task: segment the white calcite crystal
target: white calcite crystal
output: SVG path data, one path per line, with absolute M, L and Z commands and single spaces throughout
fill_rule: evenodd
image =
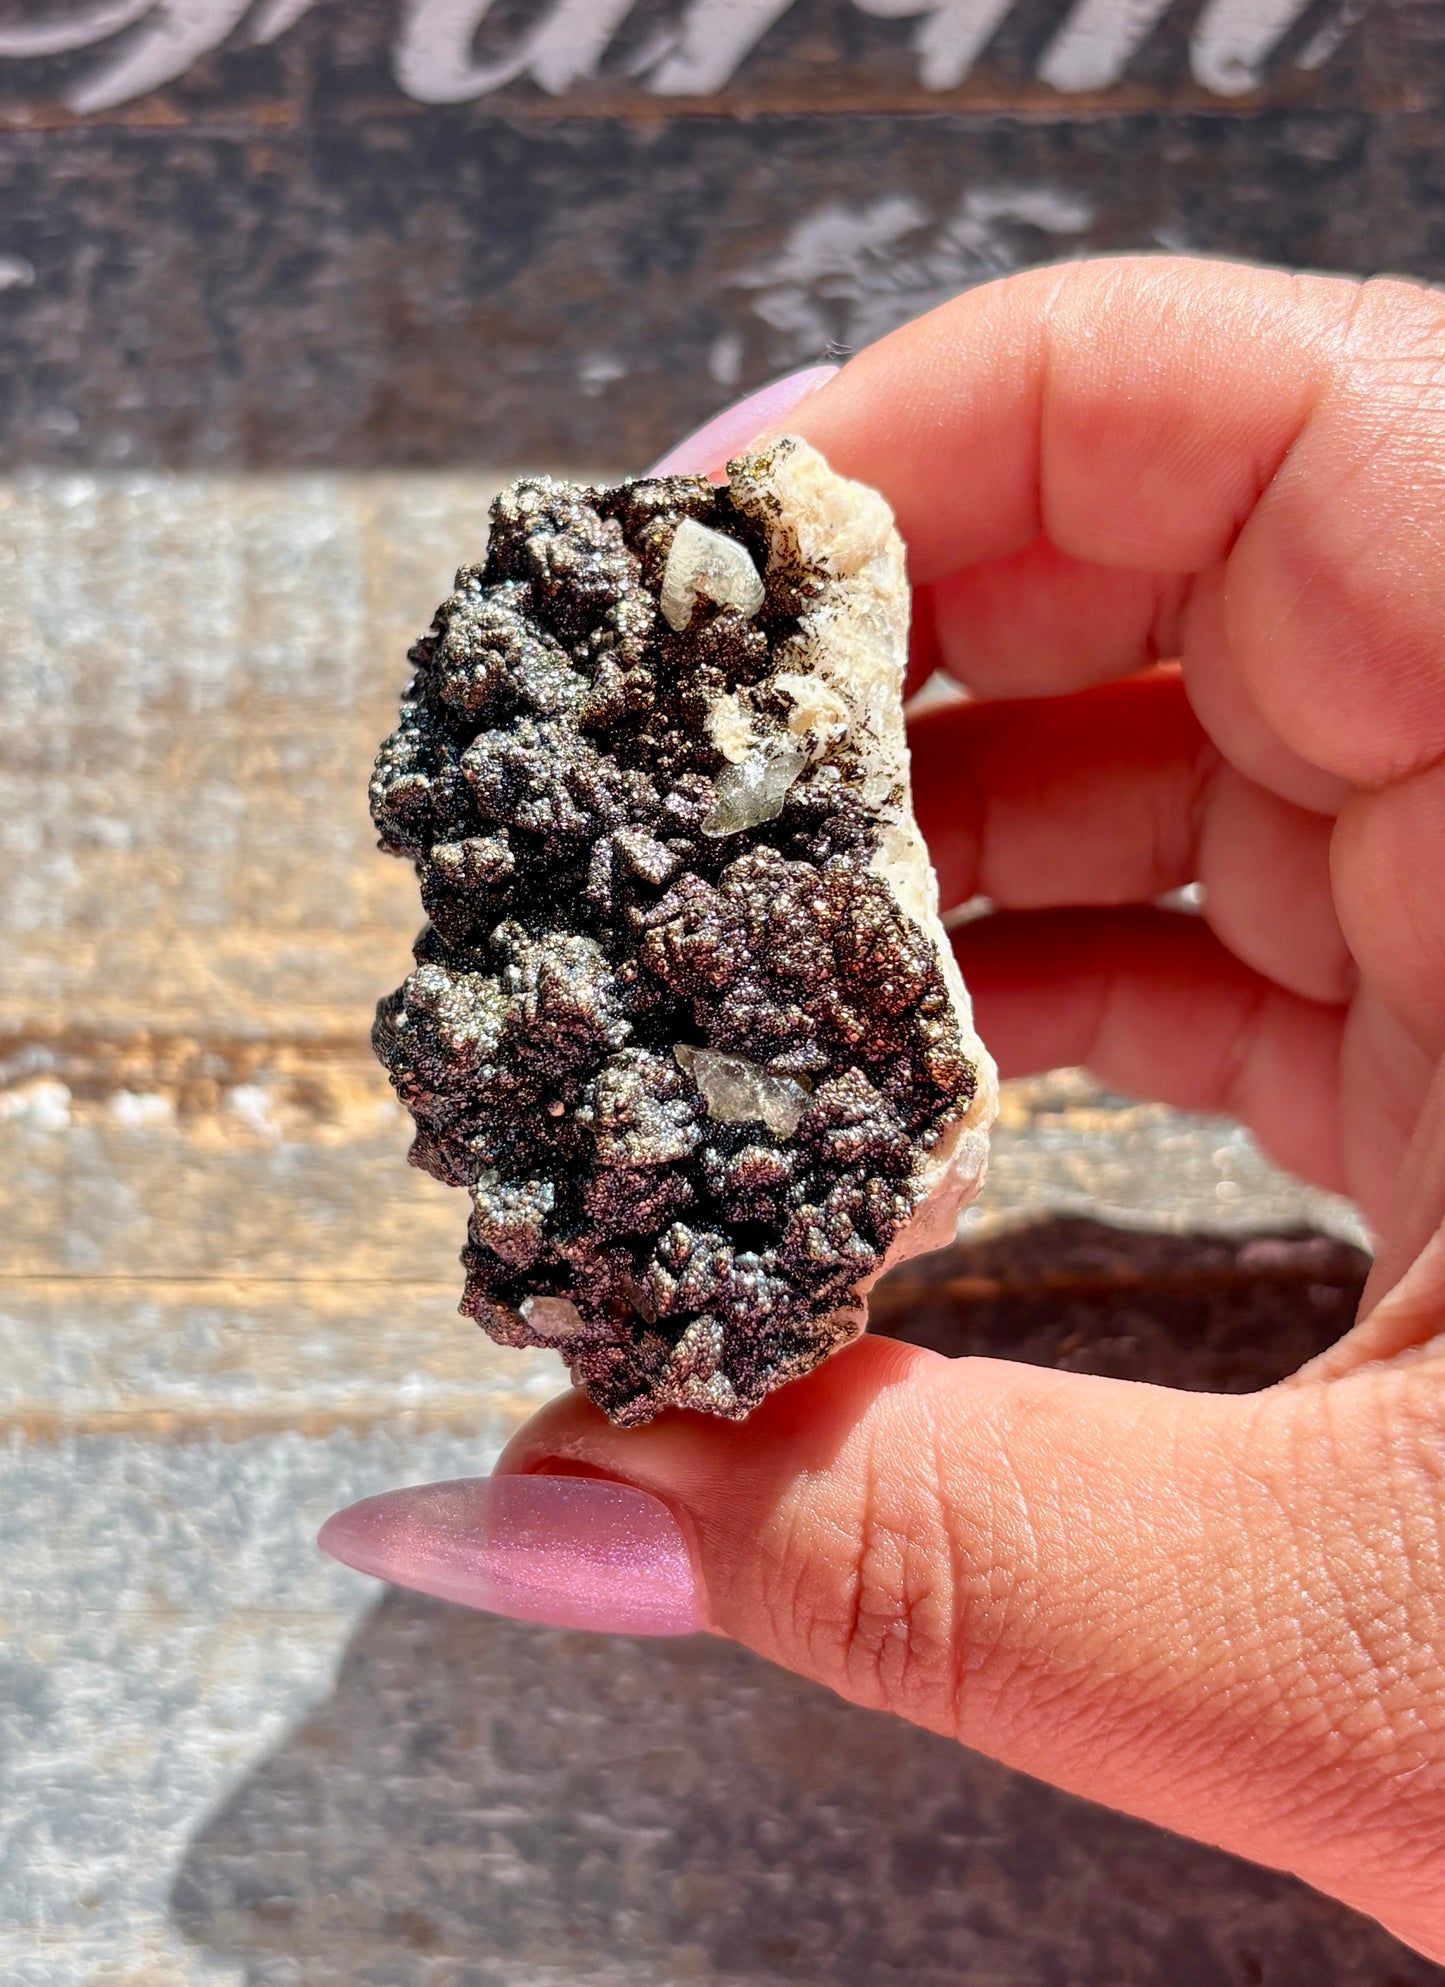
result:
M 747 619 L 757 614 L 765 602 L 765 586 L 746 548 L 735 539 L 686 517 L 677 527 L 664 569 L 658 605 L 671 629 L 680 632 L 689 626 L 698 595 L 718 607 L 733 607 Z
M 903 548 L 883 498 L 839 476 L 801 440 L 782 439 L 731 465 L 727 486 L 669 476 L 598 489 L 528 478 L 497 499 L 486 562 L 466 569 L 417 648 L 400 726 L 378 758 L 371 803 L 384 846 L 416 864 L 428 918 L 411 978 L 379 1007 L 374 1044 L 417 1123 L 414 1162 L 472 1195 L 463 1308 L 501 1343 L 551 1345 L 589 1395 L 622 1425 L 682 1407 L 738 1418 L 863 1329 L 868 1289 L 896 1261 L 946 1243 L 983 1176 L 997 1085 L 938 913 L 936 882 L 912 813 L 902 703 L 910 607 Z
M 702 834 L 719 838 L 737 834 L 781 815 L 790 789 L 810 762 L 806 745 L 787 738 L 756 747 L 743 760 L 724 766 L 715 783 L 716 801 L 701 825 Z
M 809 1101 L 809 1089 L 791 1077 L 770 1075 L 764 1067 L 739 1056 L 725 1055 L 683 1043 L 674 1047 L 675 1060 L 690 1074 L 705 1102 L 709 1118 L 721 1123 L 740 1124 L 754 1122 L 766 1125 L 781 1141 L 793 1137 Z

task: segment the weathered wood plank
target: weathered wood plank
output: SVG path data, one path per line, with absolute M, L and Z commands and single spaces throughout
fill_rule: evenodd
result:
M 241 1975 L 192 1951 L 170 1921 L 167 1894 L 190 1839 L 251 1763 L 328 1692 L 338 1651 L 375 1589 L 314 1552 L 314 1531 L 333 1505 L 402 1479 L 453 1476 L 488 1466 L 511 1424 L 479 1398 L 472 1423 L 443 1436 L 400 1423 L 365 1436 L 283 1434 L 231 1444 L 66 1436 L 41 1447 L 10 1440 L 0 1449 L 6 1493 L 0 1504 L 0 1762 L 0 1978 L 27 1987 L 237 1987 Z
M 7 1281 L 0 1288 L 0 1424 L 34 1440 L 54 1441 L 64 1432 L 125 1432 L 156 1442 L 216 1435 L 233 1440 L 290 1429 L 314 1439 L 337 1429 L 474 1427 L 482 1401 L 488 1414 L 514 1424 L 566 1383 L 555 1356 L 503 1352 L 456 1312 L 457 1277 L 440 1286 L 403 1281 L 330 1286 L 314 1279 L 277 1286 L 249 1278 L 244 1284 L 120 1282 L 115 1279 Z
M 18 1120 L 7 1129 L 6 1258 L 10 1275 L 74 1274 L 199 1278 L 342 1276 L 352 1282 L 386 1281 L 411 1269 L 432 1283 L 460 1245 L 466 1201 L 403 1166 L 405 1143 L 389 1114 L 382 1132 L 366 1137 L 288 1140 L 252 1130 L 237 1120 L 149 1136 L 103 1122 L 74 1122 L 62 1136 L 33 1131 Z
M 265 13 L 217 0 L 188 12 L 233 26 L 170 77 L 106 105 L 95 94 L 141 44 L 144 29 L 30 62 L 0 54 L 10 127 L 0 142 L 0 462 L 351 465 L 605 458 L 640 463 L 741 383 L 861 342 L 958 289 L 1014 266 L 1063 254 L 1169 246 L 1346 269 L 1445 274 L 1436 180 L 1444 48 L 1438 10 L 1415 0 L 1382 0 L 1349 25 L 1343 0 L 1261 0 L 1258 9 L 1053 0 L 1006 3 L 957 82 L 947 80 L 986 1 L 795 0 L 703 97 L 677 93 L 687 20 L 739 20 L 747 9 L 640 4 L 590 53 L 585 6 L 477 7 L 452 36 L 383 5 L 314 9 L 263 47 L 247 41 Z M 487 61 L 524 46 L 532 52 L 510 80 L 487 87 Z M 398 60 L 398 40 L 431 46 L 432 57 Z
M 1418 198 L 1427 163 L 1392 145 L 1390 120 L 1347 109 L 1263 112 L 1251 119 L 1103 115 L 1078 121 L 954 117 L 671 121 L 647 131 L 603 121 L 538 128 L 494 120 L 364 124 L 268 141 L 258 167 L 242 143 L 156 133 L 96 135 L 17 134 L 0 151 L 5 248 L 36 273 L 3 296 L 0 365 L 13 383 L 0 435 L 0 462 L 343 464 L 648 459 L 742 383 L 861 344 L 975 281 L 1057 255 L 1170 246 L 1331 267 L 1441 273 L 1435 223 Z M 112 274 L 102 285 L 74 261 L 82 241 Z M 136 354 L 153 384 L 135 395 Z
M 408 942 L 421 917 L 409 871 L 377 855 L 364 797 L 371 756 L 394 718 L 407 644 L 422 630 L 458 563 L 482 550 L 493 483 L 483 478 L 133 481 L 55 480 L 0 490 L 0 783 L 0 925 L 24 940 L 0 952 L 0 1037 L 53 1036 L 80 1028 L 110 1039 L 165 1030 L 243 1041 L 259 1032 L 362 1035 L 373 1000 L 406 970 Z
M 472 1427 L 483 1399 L 491 1416 L 517 1421 L 566 1382 L 554 1356 L 499 1350 L 456 1313 L 456 1280 L 361 1282 L 116 1278 L 6 1278 L 0 1282 L 0 1424 L 36 1442 L 71 1434 L 128 1432 L 143 1440 L 245 1439 L 286 1429 L 316 1438 L 340 1429 Z M 1015 1223 L 884 1282 L 872 1303 L 872 1328 L 956 1355 L 983 1354 L 1216 1390 L 1260 1387 L 1298 1368 L 1349 1327 L 1367 1259 L 1339 1241 L 1209 1239 L 1197 1233 L 1148 1237 L 1088 1221 Z

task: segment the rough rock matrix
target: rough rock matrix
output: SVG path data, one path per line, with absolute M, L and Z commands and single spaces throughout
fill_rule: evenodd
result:
M 383 847 L 415 863 L 427 917 L 411 977 L 379 1006 L 373 1045 L 417 1124 L 412 1162 L 471 1194 L 464 1308 L 500 1343 L 555 1345 L 580 1386 L 620 1424 L 683 1405 L 737 1418 L 862 1329 L 866 1288 L 894 1261 L 947 1241 L 982 1173 L 995 1087 L 936 908 L 936 886 L 911 814 L 901 707 L 909 603 L 900 541 L 881 497 L 839 477 L 805 444 L 788 438 L 732 465 L 727 487 L 675 476 L 592 490 L 540 477 L 516 482 L 497 499 L 485 564 L 465 568 L 411 657 L 416 673 L 375 767 L 370 800 Z

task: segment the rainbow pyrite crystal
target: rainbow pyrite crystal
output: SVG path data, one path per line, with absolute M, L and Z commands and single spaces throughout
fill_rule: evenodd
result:
M 371 783 L 382 847 L 415 862 L 427 917 L 411 977 L 379 1006 L 373 1043 L 417 1126 L 413 1162 L 471 1195 L 464 1309 L 502 1344 L 555 1346 L 578 1384 L 619 1424 L 683 1406 L 738 1418 L 862 1329 L 866 1289 L 893 1262 L 948 1241 L 984 1167 L 995 1085 L 937 909 L 936 883 L 912 816 L 902 712 L 909 601 L 902 546 L 882 498 L 838 476 L 806 444 L 787 438 L 731 465 L 728 485 L 671 476 L 594 490 L 540 477 L 515 482 L 495 502 L 485 563 L 465 568 L 411 657 L 416 672 Z

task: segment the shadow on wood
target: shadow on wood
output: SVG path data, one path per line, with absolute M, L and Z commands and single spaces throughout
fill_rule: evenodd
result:
M 1268 1386 L 1295 1371 L 1341 1336 L 1352 1322 L 1370 1264 L 1364 1252 L 1338 1239 L 1306 1230 L 1239 1236 L 1125 1229 L 1083 1217 L 1028 1222 L 908 1263 L 882 1282 L 869 1305 L 873 1331 L 957 1356 L 1006 1357 L 1044 1366 L 1200 1391 L 1242 1393 Z
M 616 1641 L 536 1630 L 394 1592 L 362 1624 L 344 1658 L 334 1694 L 255 1771 L 194 1842 L 172 1892 L 176 1923 L 211 1956 L 245 1964 L 247 1987 L 717 1987 L 946 1987 L 1238 1987 L 1270 1981 L 1284 1987 L 1422 1987 L 1443 1977 L 1364 1922 L 1295 1883 L 1066 1797 L 923 1732 L 852 1707 L 724 1643 Z

